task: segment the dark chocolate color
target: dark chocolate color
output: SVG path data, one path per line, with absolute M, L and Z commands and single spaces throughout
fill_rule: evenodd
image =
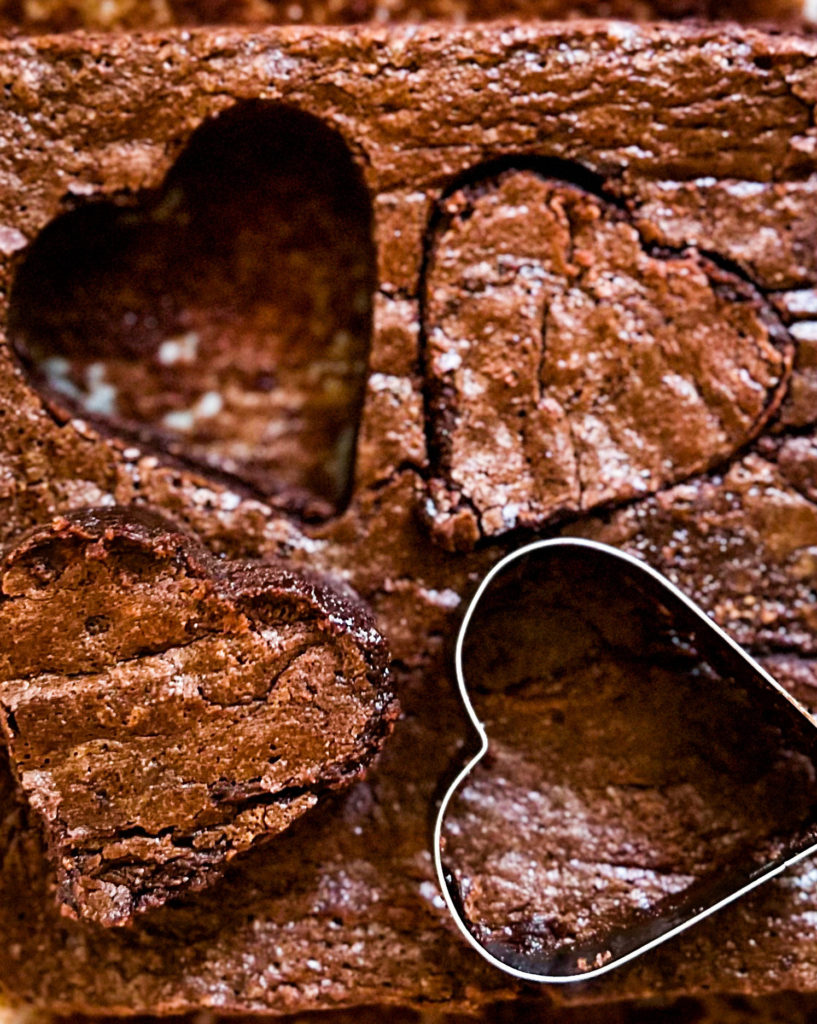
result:
M 0 660 L 0 720 L 13 770 L 30 805 L 43 819 L 63 912 L 110 926 L 132 924 L 133 915 L 214 882 L 236 854 L 285 829 L 330 790 L 342 789 L 361 776 L 384 740 L 396 712 L 388 682 L 386 646 L 363 607 L 319 581 L 279 566 L 218 560 L 157 516 L 125 509 L 98 509 L 60 517 L 16 542 L 0 562 L 0 627 L 8 640 Z
M 286 0 L 1 0 L 0 5 L 0 25 L 4 30 L 36 33 L 70 31 L 79 28 L 103 30 L 124 29 L 165 29 L 170 26 L 224 25 L 344 25 L 371 22 L 382 24 L 414 23 L 433 19 L 455 23 L 512 17 L 522 20 L 592 17 L 631 19 L 642 22 L 652 19 L 734 19 L 741 22 L 797 25 L 803 18 L 803 5 L 794 0 L 607 0 L 299 0 L 295 4 Z
M 474 550 L 452 553 L 430 538 L 426 516 L 436 433 L 427 412 L 425 296 L 430 273 L 446 255 L 435 249 L 434 210 L 467 184 L 548 161 L 550 178 L 592 195 L 588 174 L 605 198 L 582 200 L 609 226 L 609 205 L 623 208 L 632 258 L 625 268 L 666 342 L 684 353 L 688 331 L 669 326 L 640 272 L 687 268 L 704 316 L 730 330 L 743 315 L 746 334 L 766 354 L 734 430 L 721 435 L 685 478 L 656 474 L 653 494 L 611 496 L 612 504 L 536 530 L 581 532 L 640 554 L 679 583 L 808 703 L 817 704 L 817 505 L 815 499 L 817 396 L 817 173 L 813 108 L 817 98 L 817 43 L 808 37 L 719 26 L 681 27 L 579 22 L 455 27 L 171 31 L 138 37 L 84 36 L 5 41 L 0 50 L 0 318 L 7 343 L 0 351 L 0 534 L 5 540 L 69 510 L 109 503 L 162 508 L 218 556 L 277 558 L 346 580 L 370 607 L 393 652 L 393 680 L 405 714 L 367 778 L 298 819 L 265 848 L 247 851 L 211 888 L 140 915 L 129 929 L 109 929 L 59 916 L 53 897 L 55 877 L 24 799 L 7 784 L 0 830 L 0 925 L 6 958 L 0 982 L 11 997 L 66 1011 L 172 1013 L 208 1008 L 227 1013 L 282 1013 L 372 1004 L 471 1010 L 521 993 L 521 988 L 486 965 L 458 938 L 440 905 L 429 855 L 433 801 L 467 732 L 451 682 L 450 639 L 479 576 L 526 532 L 465 538 Z M 162 183 L 200 124 L 237 105 L 252 122 L 260 103 L 297 106 L 340 132 L 369 192 L 376 263 L 371 343 L 349 503 L 321 525 L 299 521 L 192 466 L 171 462 L 161 450 L 103 432 L 83 418 L 54 416 L 9 344 L 8 301 L 16 273 L 38 233 L 68 209 L 101 200 L 125 207 Z M 685 993 L 817 990 L 817 873 L 806 863 L 797 874 L 781 879 L 654 954 L 592 985 L 539 998 L 582 1002 Z M 762 326 L 777 316 L 791 339 L 768 349 Z M 676 404 L 664 403 L 668 433 L 688 445 Z M 646 789 L 630 810 L 640 820 L 655 794 Z M 502 409 L 484 423 L 497 433 Z M 673 439 L 663 458 L 680 457 Z M 457 243 L 450 259 L 465 262 Z

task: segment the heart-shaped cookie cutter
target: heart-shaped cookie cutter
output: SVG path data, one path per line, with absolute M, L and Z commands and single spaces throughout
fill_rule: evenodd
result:
M 448 807 L 457 790 L 490 749 L 487 731 L 475 711 L 468 692 L 463 664 L 463 651 L 472 618 L 488 588 L 509 566 L 535 553 L 579 550 L 598 558 L 614 559 L 640 576 L 640 581 L 664 601 L 676 606 L 718 643 L 767 695 L 780 698 L 783 713 L 790 716 L 794 729 L 813 733 L 817 752 L 817 721 L 753 658 L 682 591 L 649 564 L 621 550 L 594 541 L 578 538 L 558 538 L 533 542 L 510 553 L 497 562 L 481 582 L 468 607 L 460 626 L 455 649 L 455 670 L 461 699 L 480 741 L 479 750 L 458 773 L 446 791 L 439 808 L 434 829 L 433 848 L 436 871 L 445 902 L 460 932 L 477 952 L 493 966 L 523 981 L 560 984 L 583 981 L 606 974 L 683 932 L 813 854 L 817 854 L 817 830 L 811 822 L 798 839 L 783 845 L 778 857 L 746 873 L 735 886 L 733 873 L 708 888 L 703 899 L 694 900 L 627 933 L 618 942 L 607 937 L 595 956 L 579 956 L 576 949 L 565 948 L 536 958 L 493 942 L 488 949 L 467 922 L 453 874 L 445 864 L 443 828 Z

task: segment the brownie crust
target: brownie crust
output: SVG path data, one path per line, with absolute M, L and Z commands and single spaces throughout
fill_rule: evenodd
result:
M 543 169 L 505 171 L 456 191 L 444 201 L 432 241 L 424 292 L 426 380 L 432 462 L 429 513 L 433 534 L 446 546 L 458 547 L 520 528 L 540 529 L 563 517 L 632 498 L 712 466 L 757 435 L 781 402 L 793 350 L 774 309 L 742 279 L 692 251 L 669 252 L 645 245 L 624 211 L 588 189 L 559 183 Z
M 582 22 L 564 25 L 171 32 L 139 37 L 67 37 L 3 42 L 0 69 L 7 100 L 0 112 L 0 240 L 5 346 L 0 354 L 0 485 L 3 539 L 84 506 L 152 506 L 172 516 L 218 557 L 275 558 L 347 581 L 369 606 L 393 653 L 393 682 L 405 714 L 367 778 L 304 814 L 265 848 L 248 850 L 212 887 L 141 914 L 124 930 L 61 917 L 54 899 L 56 878 L 36 820 L 10 773 L 4 774 L 0 927 L 8 949 L 2 982 L 10 998 L 62 1011 L 285 1013 L 372 1003 L 469 1009 L 521 994 L 521 987 L 487 967 L 457 937 L 436 890 L 430 856 L 432 807 L 468 733 L 451 680 L 450 642 L 466 599 L 486 569 L 521 539 L 566 531 L 607 541 L 641 555 L 690 593 L 807 704 L 815 705 L 817 530 L 817 341 L 817 222 L 813 105 L 817 97 L 817 44 L 806 37 L 721 27 L 654 27 Z M 304 522 L 151 444 L 138 444 L 75 413 L 57 416 L 19 356 L 20 340 L 9 327 L 16 275 L 38 234 L 57 217 L 97 201 L 125 206 L 158 188 L 200 124 L 238 105 L 252 119 L 258 103 L 297 107 L 338 130 L 362 174 L 373 211 L 375 265 L 370 349 L 348 501 L 323 522 Z M 449 249 L 453 266 L 475 263 L 461 238 L 435 230 L 450 198 L 484 182 L 486 215 L 509 171 L 534 200 L 504 195 L 491 217 L 519 224 L 523 241 L 540 202 L 596 211 L 588 261 L 606 274 L 619 248 L 600 245 L 601 229 L 628 241 L 628 273 L 665 346 L 684 358 L 693 325 L 667 317 L 671 297 L 644 282 L 684 271 L 689 293 L 705 299 L 708 356 L 725 336 L 726 379 L 747 388 L 745 402 L 728 384 L 724 406 L 734 418 L 701 456 L 706 438 L 684 436 L 685 411 L 668 400 L 661 459 L 685 467 L 681 476 L 651 471 L 643 490 L 610 493 L 596 509 L 563 508 L 563 518 L 486 530 L 467 502 L 444 509 L 451 549 L 432 538 L 448 393 L 433 375 L 438 339 L 428 284 Z M 808 864 L 664 948 L 601 981 L 551 997 L 581 1002 L 701 991 L 754 992 L 817 988 L 817 883 Z M 668 847 L 659 840 L 636 866 L 647 886 L 659 887 Z M 500 430 L 499 417 L 473 396 L 486 432 Z M 17 304 L 11 324 L 34 323 L 32 309 Z M 631 804 L 623 825 L 643 814 L 648 793 Z M 643 370 L 627 368 L 630 389 L 644 383 Z M 518 240 L 496 229 L 511 259 Z M 569 283 L 554 285 L 549 305 L 570 292 Z M 529 503 L 548 490 L 539 484 L 521 496 Z M 450 406 L 463 409 L 468 380 Z M 509 389 L 519 364 L 508 358 Z

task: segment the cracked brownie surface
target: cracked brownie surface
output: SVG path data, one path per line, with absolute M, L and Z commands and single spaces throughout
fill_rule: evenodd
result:
M 639 553 L 690 593 L 806 703 L 814 706 L 817 545 L 815 490 L 817 219 L 813 105 L 817 97 L 817 45 L 807 38 L 717 26 L 684 28 L 578 23 L 453 28 L 172 32 L 142 37 L 95 37 L 5 41 L 0 50 L 0 80 L 7 97 L 0 114 L 0 235 L 4 344 L 0 354 L 0 491 L 3 540 L 70 510 L 112 503 L 165 509 L 217 556 L 287 558 L 291 566 L 340 576 L 369 604 L 393 654 L 393 680 L 404 714 L 368 777 L 304 814 L 265 848 L 251 848 L 212 886 L 141 914 L 128 929 L 107 929 L 59 915 L 39 821 L 9 772 L 2 775 L 0 923 L 7 953 L 1 983 L 10 997 L 65 1011 L 172 1013 L 207 1008 L 239 1014 L 299 1012 L 368 1003 L 468 1009 L 521 994 L 517 984 L 487 967 L 461 942 L 442 908 L 429 854 L 432 807 L 467 734 L 465 719 L 451 684 L 450 639 L 477 580 L 503 553 L 533 531 L 469 535 L 469 551 L 448 551 L 429 536 L 428 519 L 435 454 L 426 377 L 424 302 L 437 260 L 434 209 L 500 157 L 506 172 L 529 172 L 531 159 L 559 160 L 590 173 L 628 216 L 621 226 L 596 196 L 578 204 L 600 215 L 589 224 L 591 266 L 609 267 L 610 250 L 594 255 L 602 231 L 624 240 L 632 257 L 614 296 L 628 277 L 645 310 L 655 306 L 641 279 L 684 268 L 688 288 L 719 321 L 701 358 L 727 339 L 728 395 L 741 388 L 737 409 L 714 416 L 715 447 L 685 436 L 673 402 L 665 400 L 670 460 L 677 444 L 696 453 L 683 478 L 657 476 L 655 494 L 620 493 L 595 511 L 572 510 L 560 524 L 537 525 L 536 535 L 577 532 Z M 142 190 L 157 189 L 199 125 L 245 102 L 298 106 L 340 132 L 370 191 L 377 262 L 371 341 L 349 504 L 326 522 L 307 524 L 212 477 L 199 459 L 180 467 L 152 442 L 134 443 L 77 415 L 55 416 L 8 338 L 8 304 L 16 273 L 40 232 L 65 211 L 101 199 L 125 206 Z M 559 1000 L 585 1001 L 702 991 L 755 992 L 817 988 L 817 875 L 805 865 L 657 952 Z M 555 192 L 537 173 L 531 185 L 548 205 Z M 541 348 L 540 325 L 533 316 L 524 344 Z M 679 328 L 671 341 L 682 353 L 688 332 Z M 619 408 L 598 392 L 605 416 Z M 627 812 L 643 814 L 648 791 Z
M 426 374 L 433 464 L 432 527 L 443 543 L 458 545 L 521 527 L 541 528 L 557 518 L 648 493 L 717 463 L 760 431 L 781 400 L 792 348 L 774 310 L 746 282 L 695 252 L 650 252 L 622 210 L 575 186 L 523 169 L 455 191 L 443 203 L 427 269 L 424 314 Z

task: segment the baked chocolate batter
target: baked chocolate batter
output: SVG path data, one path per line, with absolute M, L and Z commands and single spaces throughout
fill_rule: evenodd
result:
M 222 874 L 229 860 L 261 838 L 281 831 L 329 791 L 344 788 L 361 776 L 387 734 L 397 710 L 387 683 L 387 647 L 359 602 L 338 595 L 326 583 L 275 565 L 218 561 L 159 517 L 140 511 L 101 509 L 60 518 L 30 534 L 7 551 L 1 565 L 0 626 L 8 641 L 0 661 L 0 721 L 15 775 L 32 807 L 43 818 L 63 911 L 108 925 L 130 925 L 134 913 L 163 904 L 171 895 L 198 890 Z
M 672 254 L 647 247 L 625 213 L 597 195 L 547 176 L 546 165 L 541 170 L 512 170 L 458 189 L 441 204 L 440 221 L 433 235 L 425 283 L 425 357 L 433 474 L 429 512 L 436 537 L 455 547 L 521 527 L 540 528 L 565 515 L 642 495 L 716 464 L 759 431 L 779 404 L 787 366 L 787 339 L 775 313 L 753 288 L 692 250 Z
M 116 930 L 60 915 L 38 815 L 8 776 L 0 825 L 0 928 L 5 944 L 1 984 L 10 997 L 54 1010 L 162 1014 L 210 1009 L 223 1013 L 294 1013 L 370 1004 L 469 1011 L 522 993 L 520 986 L 489 968 L 458 937 L 440 904 L 429 853 L 434 800 L 468 732 L 452 685 L 449 643 L 468 596 L 488 566 L 532 531 L 473 536 L 473 510 L 463 508 L 471 551 L 449 552 L 431 538 L 426 519 L 440 424 L 427 417 L 427 284 L 442 255 L 434 247 L 435 209 L 468 183 L 558 160 L 560 189 L 584 189 L 588 173 L 604 197 L 581 200 L 600 214 L 591 233 L 622 231 L 630 256 L 621 273 L 655 317 L 655 331 L 682 362 L 689 332 L 663 318 L 671 295 L 656 299 L 655 275 L 683 270 L 728 383 L 747 351 L 764 352 L 731 428 L 709 439 L 685 437 L 682 407 L 663 402 L 668 438 L 662 458 L 680 463 L 690 447 L 707 453 L 685 479 L 655 474 L 653 494 L 613 496 L 594 512 L 566 511 L 563 523 L 536 527 L 537 536 L 569 529 L 637 552 L 679 584 L 812 707 L 816 702 L 817 560 L 815 339 L 817 335 L 817 174 L 813 129 L 817 84 L 817 42 L 804 36 L 717 26 L 657 27 L 579 22 L 455 27 L 169 31 L 145 36 L 68 36 L 3 42 L 0 64 L 0 317 L 7 343 L 0 350 L 0 535 L 5 542 L 54 516 L 92 505 L 152 506 L 169 514 L 216 556 L 286 558 L 291 566 L 345 579 L 368 604 L 393 653 L 393 680 L 404 714 L 365 780 L 309 810 L 263 848 L 248 849 L 213 885 L 136 916 L 131 926 Z M 257 112 L 257 103 L 299 108 L 341 134 L 368 192 L 377 260 L 371 340 L 350 500 L 339 514 L 319 524 L 302 521 L 161 450 L 100 429 L 84 415 L 57 416 L 9 344 L 9 295 L 40 234 L 69 209 L 158 190 L 198 128 L 231 108 Z M 586 987 L 537 997 L 582 1002 L 677 994 L 817 990 L 817 874 L 805 863 L 799 873 L 775 882 L 650 956 Z M 768 346 L 758 311 L 774 307 L 790 338 Z M 487 430 L 498 434 L 505 413 L 483 404 Z M 660 889 L 655 858 L 637 884 Z M 452 263 L 469 266 L 474 246 L 459 253 L 451 235 Z M 592 263 L 609 268 L 610 252 L 591 249 Z M 16 293 L 17 324 L 33 318 Z M 623 229 L 610 219 L 610 205 L 624 209 Z M 750 420 L 771 415 L 754 441 Z M 716 289 L 722 270 L 735 295 Z M 705 812 L 724 821 L 718 802 Z M 540 351 L 541 334 L 523 341 Z M 621 403 L 601 401 L 610 416 Z

